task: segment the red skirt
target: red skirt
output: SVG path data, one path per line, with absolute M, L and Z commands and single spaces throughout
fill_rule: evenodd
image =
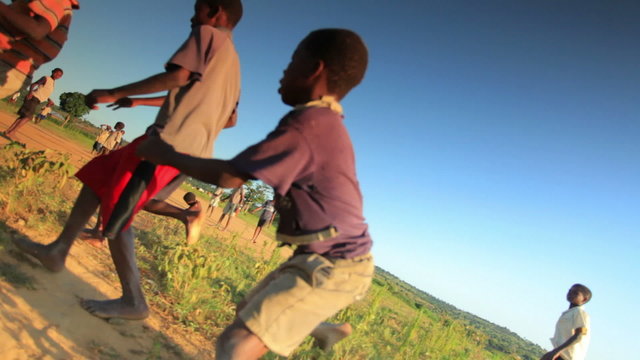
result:
M 147 138 L 147 134 L 139 137 L 129 144 L 119 149 L 93 159 L 86 164 L 76 173 L 76 177 L 85 185 L 92 189 L 100 199 L 102 223 L 106 226 L 116 205 L 121 199 L 124 190 L 131 179 L 134 172 L 142 161 L 135 153 L 138 145 Z M 169 166 L 157 165 L 150 181 L 138 200 L 133 207 L 131 215 L 123 229 L 129 227 L 136 213 L 163 188 L 179 175 L 179 170 Z

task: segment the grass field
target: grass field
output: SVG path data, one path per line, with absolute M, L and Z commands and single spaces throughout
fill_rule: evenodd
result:
M 379 268 L 370 291 L 365 299 L 338 313 L 330 321 L 351 323 L 355 330 L 354 334 L 336 346 L 333 351 L 325 354 L 313 347 L 309 339 L 291 357 L 295 359 L 431 359 L 447 360 L 458 359 L 496 360 L 507 359 L 538 359 L 543 350 L 507 330 L 454 308 L 413 287 Z M 250 249 L 240 245 L 238 235 L 222 238 L 215 232 L 206 232 L 196 246 L 185 246 L 183 228 L 161 218 L 141 213 L 136 246 L 140 266 L 143 274 L 145 291 L 154 310 L 169 314 L 190 331 L 198 332 L 213 340 L 233 319 L 236 305 L 258 280 L 262 278 L 284 260 L 279 248 L 271 252 L 273 241 L 266 241 L 260 249 Z M 21 220 L 25 228 L 54 233 L 59 232 L 69 210 L 71 201 L 80 188 L 76 181 L 64 181 L 70 174 L 63 157 L 46 158 L 14 144 L 4 148 L 0 155 L 0 188 L 5 189 L 0 195 L 0 251 L 8 251 L 7 222 Z M 0 280 L 28 288 L 31 280 L 17 268 L 0 264 Z M 248 214 L 234 221 L 248 219 L 255 223 L 255 215 Z M 276 355 L 268 354 L 265 359 L 277 359 Z M 264 229 L 272 237 L 274 229 Z M 61 131 L 76 141 L 82 141 Z

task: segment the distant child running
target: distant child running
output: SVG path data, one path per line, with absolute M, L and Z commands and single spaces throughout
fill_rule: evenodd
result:
M 52 69 L 51 76 L 44 76 L 37 81 L 30 85 L 28 93 L 21 107 L 18 111 L 19 116 L 9 128 L 5 132 L 5 136 L 11 136 L 20 128 L 34 117 L 37 106 L 41 103 L 50 100 L 49 98 L 53 92 L 55 87 L 55 81 L 63 76 L 63 72 L 61 68 Z
M 117 122 L 114 126 L 114 129 L 109 132 L 103 142 L 101 148 L 100 155 L 105 155 L 119 148 L 123 138 L 124 134 L 124 130 L 125 124 L 121 122 Z
M 92 147 L 92 154 L 100 155 L 102 152 L 103 145 L 112 130 L 111 126 L 110 126 L 106 124 L 102 124 L 101 126 L 100 124 L 100 130 L 96 138 Z
M 245 190 L 243 186 L 241 186 L 238 188 L 233 190 L 227 198 L 228 201 L 224 208 L 220 218 L 219 219 L 217 225 L 220 226 L 226 217 L 226 222 L 222 230 L 226 232 L 226 230 L 230 224 L 231 220 L 240 210 L 245 201 Z
M 288 356 L 308 335 L 312 335 L 321 347 L 327 348 L 351 332 L 349 324 L 334 325 L 322 322 L 364 296 L 372 280 L 374 265 L 370 252 L 372 241 L 363 217 L 362 199 L 355 171 L 354 151 L 343 118 L 340 100 L 363 79 L 367 63 L 367 49 L 358 35 L 349 30 L 325 29 L 312 32 L 299 44 L 281 80 L 279 92 L 284 103 L 293 107 L 264 140 L 248 148 L 231 160 L 203 159 L 182 154 L 157 138 L 150 138 L 138 148 L 138 154 L 150 161 L 177 167 L 187 175 L 219 186 L 239 188 L 248 179 L 259 179 L 273 187 L 276 194 L 276 210 L 281 214 L 276 236 L 279 241 L 297 246 L 293 256 L 259 283 L 238 306 L 236 320 L 217 338 L 216 359 L 257 359 L 270 350 L 282 356 Z
M 260 216 L 252 238 L 252 242 L 256 243 L 257 238 L 261 232 L 264 225 L 270 226 L 275 218 L 276 213 L 273 200 L 266 200 L 265 204 L 253 210 L 252 213 L 262 209 L 262 212 Z
M 34 120 L 35 123 L 39 123 L 43 120 L 47 118 L 52 111 L 52 107 L 54 106 L 53 100 L 49 99 L 44 107 L 40 110 L 39 114 L 37 114 Z
M 144 319 L 150 312 L 140 284 L 140 273 L 135 260 L 133 232 L 130 225 L 134 215 L 143 207 L 148 211 L 186 221 L 191 235 L 197 237 L 201 224 L 189 211 L 170 205 L 164 201 L 181 182 L 178 170 L 167 166 L 156 166 L 140 159 L 135 153 L 137 146 L 148 137 L 160 137 L 181 152 L 195 156 L 211 156 L 214 141 L 222 129 L 235 124 L 235 108 L 240 95 L 240 63 L 232 38 L 232 30 L 243 16 L 241 0 L 196 0 L 191 24 L 193 30 L 188 38 L 166 64 L 165 71 L 140 81 L 112 89 L 94 90 L 85 97 L 86 105 L 94 108 L 97 103 L 111 103 L 115 108 L 142 105 L 154 105 L 161 106 L 155 122 L 144 136 L 123 147 L 104 156 L 95 157 L 80 170 L 76 175 L 84 184 L 62 232 L 54 242 L 47 245 L 38 244 L 25 239 L 15 239 L 14 243 L 23 251 L 35 257 L 50 271 L 61 271 L 73 242 L 99 205 L 105 232 L 111 227 L 111 217 L 123 220 L 109 238 L 109 247 L 122 288 L 122 297 L 110 300 L 83 300 L 81 306 L 93 315 L 104 318 Z M 169 93 L 163 97 L 133 99 L 128 96 L 156 93 L 165 90 Z
M 221 196 L 224 192 L 224 189 L 220 187 L 216 187 L 216 189 L 211 193 L 211 197 L 207 210 L 207 216 L 209 216 L 213 215 L 219 203 Z
M 590 301 L 592 294 L 590 290 L 585 286 L 581 284 L 574 284 L 567 293 L 566 298 L 570 305 L 568 310 L 562 313 L 557 323 L 554 336 L 551 340 L 554 349 L 544 355 L 540 360 L 584 360 L 589 346 L 591 331 L 589 314 L 584 310 L 583 305 Z

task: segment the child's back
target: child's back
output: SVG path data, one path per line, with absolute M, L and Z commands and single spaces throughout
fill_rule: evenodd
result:
M 227 29 L 203 25 L 193 29 L 193 36 L 180 48 L 197 47 L 188 53 L 182 52 L 173 57 L 171 61 L 185 67 L 189 66 L 190 72 L 201 74 L 198 81 L 193 81 L 187 86 L 171 90 L 157 116 L 155 124 L 162 127 L 161 137 L 179 151 L 196 156 L 211 157 L 215 139 L 227 123 L 229 116 L 233 111 L 240 94 L 240 67 L 239 58 L 232 40 L 232 33 Z

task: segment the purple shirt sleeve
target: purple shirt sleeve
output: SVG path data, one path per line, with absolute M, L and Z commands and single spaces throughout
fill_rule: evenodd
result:
M 214 31 L 212 27 L 206 26 L 199 26 L 193 29 L 189 37 L 170 59 L 167 63 L 166 68 L 168 68 L 172 65 L 176 65 L 188 70 L 192 73 L 191 78 L 195 80 L 199 80 L 204 72 L 207 65 L 214 55 Z
M 285 195 L 294 182 L 308 174 L 312 171 L 312 155 L 308 143 L 299 130 L 292 126 L 280 125 L 262 141 L 248 148 L 229 161 L 239 171 L 261 180 L 272 187 L 281 195 Z

